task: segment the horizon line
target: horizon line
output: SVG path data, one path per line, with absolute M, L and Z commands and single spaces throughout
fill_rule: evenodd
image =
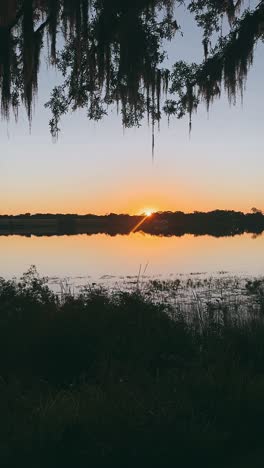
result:
M 111 212 L 103 214 L 89 213 L 82 214 L 78 213 L 68 212 L 70 213 L 62 212 L 39 212 L 31 213 L 29 212 L 12 214 L 0 213 L 0 217 L 17 217 L 21 216 L 23 217 L 46 216 L 78 216 L 82 217 L 89 216 L 101 217 L 118 216 L 141 217 L 146 216 L 146 212 L 142 212 L 137 214 L 125 213 L 119 213 Z M 245 211 L 230 209 L 223 209 L 217 208 L 212 210 L 206 211 L 195 210 L 186 212 L 181 210 L 171 211 L 173 210 L 163 210 L 153 211 L 150 216 L 169 213 L 172 214 L 178 214 L 180 213 L 185 215 L 192 214 L 208 214 L 218 212 L 234 213 L 249 214 L 264 214 L 261 209 L 253 208 L 249 211 Z

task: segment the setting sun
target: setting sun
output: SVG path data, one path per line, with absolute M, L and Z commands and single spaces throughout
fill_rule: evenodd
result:
M 154 210 L 152 209 L 148 209 L 144 210 L 144 213 L 146 217 L 150 217 L 154 212 Z

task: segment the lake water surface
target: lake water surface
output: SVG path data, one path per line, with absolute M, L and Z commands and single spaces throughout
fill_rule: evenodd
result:
M 155 277 L 159 276 L 165 279 L 181 274 L 188 275 L 195 273 L 214 275 L 225 272 L 232 275 L 257 276 L 264 274 L 264 236 L 253 237 L 247 234 L 241 236 L 217 238 L 206 236 L 195 237 L 191 235 L 186 235 L 182 237 L 159 237 L 136 233 L 128 236 L 84 235 L 41 237 L 4 236 L 0 237 L 0 276 L 8 278 L 15 276 L 19 276 L 28 269 L 31 265 L 35 265 L 40 274 L 56 279 L 71 278 L 79 283 L 118 280 L 124 279 L 128 276 L 138 276 L 139 271 L 149 277 Z

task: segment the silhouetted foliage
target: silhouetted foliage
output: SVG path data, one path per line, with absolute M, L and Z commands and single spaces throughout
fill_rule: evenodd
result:
M 77 296 L 66 295 L 61 301 L 47 287 L 46 283 L 32 267 L 18 282 L 0 279 L 0 438 L 1 442 L 0 463 L 3 467 L 27 466 L 32 468 L 57 467 L 132 467 L 163 467 L 165 459 L 170 466 L 202 466 L 206 468 L 250 466 L 255 450 L 263 447 L 264 329 L 262 314 L 238 325 L 231 321 L 220 323 L 212 318 L 200 325 L 194 321 L 188 324 L 183 316 L 175 314 L 172 319 L 168 314 L 168 306 L 155 304 L 139 293 L 109 293 L 97 288 L 87 289 Z M 251 295 L 261 285 L 248 286 Z M 249 456 L 249 462 L 241 466 L 244 456 Z M 258 459 L 262 461 L 262 449 Z
M 173 114 L 182 117 L 187 111 L 190 116 L 190 124 L 192 113 L 197 107 L 201 99 L 205 101 L 208 109 L 212 101 L 221 94 L 222 82 L 227 93 L 230 101 L 235 103 L 236 99 L 237 91 L 243 94 L 245 82 L 248 72 L 249 67 L 252 65 L 254 48 L 256 43 L 259 38 L 263 38 L 264 2 L 260 2 L 257 8 L 253 11 L 246 11 L 240 20 L 233 21 L 230 33 L 224 37 L 221 35 L 215 46 L 208 52 L 208 46 L 209 42 L 208 35 L 213 32 L 205 22 L 205 36 L 204 40 L 206 45 L 204 62 L 200 65 L 194 64 L 189 65 L 181 60 L 175 64 L 171 76 L 171 92 L 178 95 L 178 100 L 168 100 L 165 106 L 165 111 L 169 116 Z M 223 4 L 228 4 L 233 2 L 219 2 Z M 219 26 L 214 26 L 218 30 Z M 196 4 L 200 2 L 192 2 Z
M 237 90 L 242 90 L 248 69 L 252 62 L 255 43 L 263 36 L 264 4 L 263 0 L 252 10 L 247 10 L 240 16 L 243 1 L 200 0 L 187 2 L 187 10 L 195 16 L 198 26 L 202 27 L 205 59 L 202 64 L 188 64 L 182 61 L 177 62 L 171 70 L 163 67 L 165 53 L 163 49 L 163 39 L 172 40 L 180 27 L 174 12 L 174 6 L 183 3 L 181 0 L 11 0 L 0 4 L 0 78 L 2 115 L 8 119 L 11 107 L 17 116 L 19 105 L 24 102 L 30 120 L 32 116 L 32 105 L 38 89 L 38 77 L 41 51 L 46 37 L 46 53 L 49 63 L 57 67 L 62 74 L 64 81 L 53 89 L 48 105 L 52 112 L 50 127 L 54 139 L 58 135 L 60 117 L 70 110 L 85 108 L 89 119 L 99 120 L 107 113 L 109 106 L 116 104 L 121 113 L 123 125 L 127 127 L 140 125 L 142 119 L 146 114 L 153 124 L 161 118 L 164 99 L 169 89 L 171 97 L 167 99 L 164 108 L 166 114 L 181 117 L 187 112 L 191 115 L 202 98 L 209 104 L 220 93 L 222 81 L 231 99 L 235 98 Z M 224 14 L 230 22 L 230 33 L 223 37 L 221 31 L 221 23 Z M 220 37 L 214 47 L 211 38 L 215 33 Z
M 209 212 L 196 212 L 192 213 L 174 212 L 163 212 L 153 213 L 151 217 L 110 214 L 105 216 L 87 215 L 80 216 L 76 214 L 61 215 L 43 214 L 32 215 L 28 214 L 15 216 L 0 216 L 0 235 L 55 235 L 94 234 L 103 233 L 111 235 L 123 234 L 124 235 L 137 231 L 141 231 L 152 235 L 173 236 L 181 236 L 185 234 L 202 235 L 209 235 L 217 237 L 240 235 L 246 233 L 251 233 L 255 235 L 261 234 L 264 230 L 264 216 L 261 211 L 255 208 L 251 213 L 247 213 L 223 210 L 217 210 Z

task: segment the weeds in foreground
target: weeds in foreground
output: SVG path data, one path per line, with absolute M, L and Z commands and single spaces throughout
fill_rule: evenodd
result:
M 48 288 L 46 280 L 39 277 L 32 268 L 19 282 L 0 280 L 0 464 L 5 467 L 24 466 L 36 468 L 126 466 L 152 467 L 177 466 L 229 467 L 228 462 L 238 466 L 245 453 L 261 449 L 263 440 L 264 394 L 264 327 L 262 314 L 247 321 L 233 321 L 227 307 L 225 320 L 219 320 L 219 315 L 213 311 L 202 317 L 202 322 L 185 320 L 184 315 L 173 312 L 167 303 L 155 303 L 140 291 L 112 293 L 101 289 L 87 287 L 78 295 L 66 294 L 60 299 Z M 195 318 L 200 316 L 194 311 Z

